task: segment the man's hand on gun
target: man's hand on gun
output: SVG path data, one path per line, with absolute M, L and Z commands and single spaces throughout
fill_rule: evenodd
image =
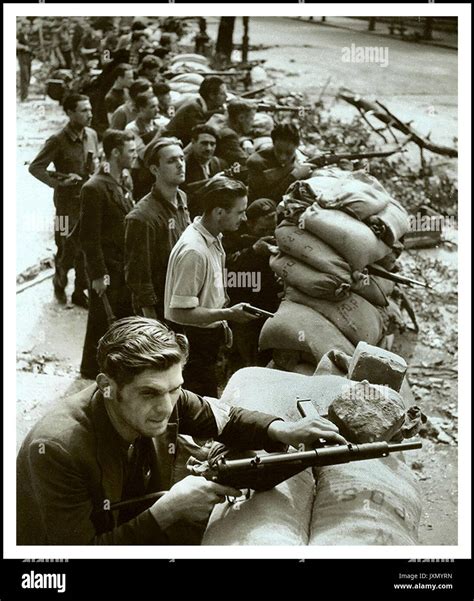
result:
M 333 444 L 347 444 L 347 442 L 339 433 L 338 427 L 330 421 L 322 417 L 307 417 L 295 422 L 289 422 L 277 420 L 271 423 L 268 429 L 268 434 L 272 439 L 297 448 L 303 444 L 306 448 L 311 448 L 319 444 L 320 439 Z
M 232 497 L 241 497 L 241 491 L 232 487 L 219 484 L 208 480 L 203 477 L 190 475 L 177 483 L 160 499 L 149 509 L 159 525 L 165 528 L 176 521 L 201 522 L 206 521 L 215 505 L 225 501 L 227 496 Z
M 246 323 L 258 319 L 258 316 L 253 315 L 249 313 L 244 310 L 244 306 L 246 306 L 246 303 L 239 303 L 229 308 L 229 314 L 227 319 L 239 323 Z

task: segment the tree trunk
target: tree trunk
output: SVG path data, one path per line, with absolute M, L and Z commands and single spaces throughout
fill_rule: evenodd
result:
M 432 38 L 433 24 L 433 18 L 426 17 L 424 22 L 423 39 L 426 40 L 431 40 Z
M 242 62 L 245 63 L 248 61 L 249 41 L 249 17 L 243 17 L 243 27 L 242 50 Z
M 233 48 L 233 34 L 235 22 L 235 17 L 221 17 L 218 32 L 216 47 L 216 58 L 223 62 L 230 62 Z

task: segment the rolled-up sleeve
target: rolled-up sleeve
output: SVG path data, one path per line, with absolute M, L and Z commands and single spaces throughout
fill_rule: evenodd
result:
M 171 273 L 170 274 L 170 308 L 175 309 L 191 309 L 199 306 L 199 295 L 205 282 L 206 272 L 206 264 L 205 260 L 201 254 L 194 250 L 188 250 L 177 256 L 175 261 L 170 264 Z

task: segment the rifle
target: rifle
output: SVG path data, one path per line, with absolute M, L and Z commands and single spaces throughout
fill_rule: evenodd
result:
M 259 88 L 245 92 L 240 95 L 240 98 L 246 99 L 250 99 L 262 92 L 276 85 L 273 83 L 267 85 L 260 88 Z
M 235 177 L 240 174 L 244 175 L 248 172 L 247 168 L 243 168 L 238 162 L 234 162 L 229 168 L 225 169 L 219 173 L 221 177 Z M 185 191 L 188 193 L 195 193 L 199 191 L 199 189 L 209 182 L 214 176 L 215 178 L 217 174 L 216 174 L 207 179 L 199 180 L 185 185 Z
M 305 111 L 309 108 L 302 106 L 291 106 L 262 102 L 257 103 L 257 110 L 261 112 L 273 112 L 284 111 L 288 112 L 297 113 L 300 118 L 304 117 Z
M 228 448 L 213 457 L 201 462 L 191 456 L 186 467 L 192 475 L 204 477 L 208 480 L 242 490 L 247 490 L 247 498 L 250 490 L 259 491 L 267 491 L 308 468 L 335 465 L 384 457 L 392 453 L 422 448 L 422 443 L 417 441 L 406 443 L 390 443 L 382 441 L 373 443 L 355 444 L 346 444 L 321 447 L 308 451 L 285 453 L 255 454 L 243 459 L 227 459 Z M 160 491 L 137 498 L 111 504 L 109 510 L 115 510 L 145 502 L 152 503 L 162 497 L 167 491 Z M 309 417 L 319 415 L 311 400 L 298 400 L 297 405 L 301 415 Z
M 405 152 L 404 148 L 406 142 L 384 151 L 376 151 L 364 153 L 330 154 L 332 153 L 323 154 L 306 159 L 302 162 L 312 164 L 315 168 L 319 168 L 337 163 L 344 160 L 348 161 L 366 159 L 386 157 L 394 154 L 398 152 Z M 272 180 L 270 183 L 275 183 L 286 178 L 294 168 L 294 162 L 285 167 L 271 168 L 263 171 L 266 178 Z
M 406 285 L 411 286 L 415 285 L 424 287 L 429 289 L 433 288 L 429 284 L 419 281 L 394 273 L 388 271 L 377 265 L 373 264 L 366 267 L 369 274 L 381 277 L 392 281 L 398 283 Z

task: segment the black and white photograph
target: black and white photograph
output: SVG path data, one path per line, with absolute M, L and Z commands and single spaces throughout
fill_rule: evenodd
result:
M 385 599 L 419 598 L 473 599 L 452 575 L 458 561 L 470 559 L 470 280 L 470 4 L 383 5 L 348 5 L 312 5 L 46 4 L 4 5 L 5 81 L 5 210 L 5 349 L 5 438 L 6 470 L 4 558 L 25 560 L 4 599 L 35 598 L 36 588 L 70 594 L 63 563 L 37 565 L 34 561 L 67 562 L 77 559 L 223 559 L 311 561 L 317 559 L 404 559 L 386 584 Z M 257 599 L 248 593 L 221 592 L 220 599 Z M 353 598 L 372 599 L 356 586 Z M 133 599 L 148 599 L 137 587 Z M 87 601 L 107 598 L 91 592 Z

